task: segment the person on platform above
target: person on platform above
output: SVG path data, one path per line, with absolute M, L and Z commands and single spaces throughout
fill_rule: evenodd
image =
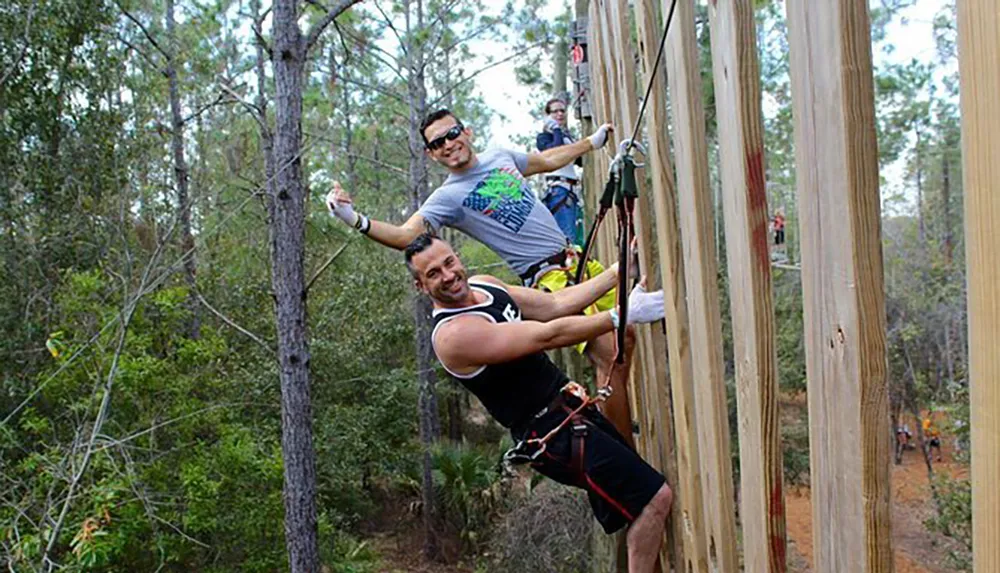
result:
M 545 186 L 541 200 L 553 215 L 561 230 L 571 244 L 582 247 L 583 237 L 583 227 L 582 190 L 580 186 L 580 181 L 574 164 L 569 164 L 557 170 L 544 175 Z M 552 98 L 545 105 L 545 116 L 542 122 L 542 130 L 536 137 L 536 147 L 540 152 L 574 142 L 567 126 L 568 111 L 566 102 L 559 98 Z M 578 158 L 575 165 L 582 165 Z

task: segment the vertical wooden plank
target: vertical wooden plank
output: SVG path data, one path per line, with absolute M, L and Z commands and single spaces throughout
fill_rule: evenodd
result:
M 654 466 L 660 467 L 658 452 L 651 444 L 650 438 L 656 434 L 652 431 L 648 410 L 644 407 L 646 390 L 645 385 L 648 378 L 652 376 L 651 365 L 646 357 L 650 354 L 646 350 L 648 341 L 642 328 L 636 328 L 636 349 L 633 357 L 629 388 L 629 394 L 633 419 L 639 423 L 639 437 L 636 441 L 637 451 Z M 594 3 L 596 7 L 595 22 L 600 40 L 604 67 L 604 75 L 606 86 L 604 104 L 608 119 L 617 128 L 614 138 L 608 142 L 607 152 L 613 154 L 618 139 L 623 128 L 620 101 L 621 96 L 618 84 L 619 65 L 614 46 L 614 28 L 609 19 L 605 0 L 600 0 Z M 605 225 L 604 240 L 610 260 L 618 260 L 617 240 L 618 232 L 617 226 L 618 222 L 617 214 L 610 213 Z
M 666 98 L 666 70 L 661 62 L 654 79 L 654 67 L 663 25 L 652 0 L 636 0 L 635 17 L 644 84 L 652 84 L 646 115 L 649 136 L 647 141 L 655 218 L 660 270 L 665 298 L 665 314 L 678 474 L 678 482 L 672 485 L 675 489 L 674 519 L 678 522 L 683 554 L 676 549 L 675 567 L 686 572 L 709 572 L 703 507 L 700 458 L 695 415 L 695 401 L 687 290 L 680 232 L 678 227 L 677 198 L 670 155 Z
M 666 338 L 658 325 L 637 327 L 638 364 L 643 368 L 645 375 L 639 382 L 642 400 L 637 411 L 645 421 L 640 440 L 645 434 L 646 458 L 649 463 L 664 473 L 674 487 L 678 481 L 678 469 L 674 449 L 674 432 L 666 367 Z M 619 141 L 630 134 L 637 118 L 637 107 L 635 90 L 636 78 L 634 62 L 635 50 L 630 41 L 631 31 L 627 21 L 627 6 L 624 1 L 612 0 L 600 2 L 602 25 L 605 35 L 604 46 L 610 97 Z M 647 275 L 647 282 L 651 288 L 659 288 L 659 274 L 651 271 L 653 267 L 651 218 L 646 211 L 647 198 L 644 171 L 638 171 L 637 184 L 641 200 L 636 204 L 635 225 L 639 247 L 640 267 Z M 683 521 L 675 506 L 670 524 L 670 537 L 674 542 L 674 555 L 682 554 Z
M 778 427 L 778 391 L 774 334 L 774 316 L 767 225 L 768 215 L 765 190 L 763 133 L 760 82 L 752 0 L 735 0 L 709 6 L 714 78 L 720 147 L 721 180 L 725 199 L 724 207 L 737 391 L 744 565 L 747 571 L 778 572 L 786 570 L 786 540 L 781 445 Z
M 649 440 L 656 439 L 654 451 L 648 460 L 661 470 L 667 465 L 667 459 L 672 457 L 673 430 L 660 425 L 670 422 L 669 415 L 663 420 L 661 404 L 669 399 L 664 392 L 668 374 L 664 365 L 666 358 L 666 340 L 661 328 L 650 326 L 641 326 L 636 329 L 639 346 L 638 358 L 646 374 L 644 389 L 646 401 L 642 406 L 642 410 L 649 420 Z M 609 0 L 605 2 L 607 20 L 608 42 L 614 62 L 613 68 L 616 75 L 612 91 L 612 99 L 617 105 L 617 140 L 630 136 L 637 118 L 636 77 L 634 61 L 635 50 L 630 41 L 631 33 L 627 20 L 627 3 L 623 0 Z M 654 272 L 651 218 L 646 208 L 647 192 L 644 169 L 637 172 L 637 186 L 640 200 L 635 203 L 634 224 L 639 250 L 639 264 L 643 273 L 647 274 L 647 283 L 650 289 L 660 289 L 660 274 Z M 667 452 L 663 451 L 658 438 L 668 433 Z
M 611 111 L 610 98 L 606 68 L 606 42 L 602 20 L 599 17 L 600 9 L 595 1 L 590 3 L 590 54 L 592 59 L 591 70 L 595 94 L 593 112 L 596 125 L 614 121 Z M 605 536 L 602 529 L 595 523 L 595 537 L 599 539 L 596 548 L 593 573 L 606 573 L 610 571 L 627 571 L 627 560 L 621 557 L 621 549 L 625 544 L 626 533 L 617 534 L 613 542 Z M 597 249 L 606 265 L 617 258 L 617 253 L 614 247 L 615 225 L 614 216 L 609 213 L 599 233 Z M 598 167 L 597 177 L 600 193 L 606 180 L 610 161 L 606 150 L 594 152 Z M 634 388 L 630 388 L 630 411 L 638 412 L 634 399 L 638 394 Z M 644 458 L 649 454 L 642 449 L 643 443 L 640 439 L 637 449 Z M 634 443 L 634 435 L 630 432 L 626 437 Z M 640 377 L 631 376 L 633 382 Z
M 869 13 L 867 0 L 824 0 L 813 2 L 791 2 L 787 4 L 802 258 L 809 407 L 813 520 L 814 570 L 821 572 L 857 571 L 888 572 L 893 568 L 890 534 L 889 432 L 884 431 L 888 412 L 886 365 L 884 288 L 880 223 L 880 207 Z
M 975 571 L 1000 571 L 1000 466 L 1000 356 L 997 352 L 997 341 L 1000 337 L 1000 234 L 1000 102 L 1000 12 L 995 0 L 959 0 L 958 12 L 963 167 L 965 203 L 970 375 L 973 519 L 973 558 Z

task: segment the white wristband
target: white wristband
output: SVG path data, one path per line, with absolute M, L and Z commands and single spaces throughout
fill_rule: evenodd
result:
M 357 230 L 363 234 L 368 234 L 371 224 L 369 217 L 359 213 L 357 215 L 358 219 L 354 226 Z
M 609 314 L 613 325 L 616 330 L 619 328 L 620 321 L 619 314 L 617 308 L 613 308 L 609 310 Z

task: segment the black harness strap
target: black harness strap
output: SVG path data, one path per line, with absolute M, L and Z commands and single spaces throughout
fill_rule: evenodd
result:
M 638 196 L 635 174 L 636 165 L 630 155 L 623 155 L 622 160 L 622 172 L 615 198 L 615 203 L 618 213 L 619 239 L 619 281 L 617 295 L 619 322 L 617 333 L 617 353 L 615 361 L 619 364 L 623 364 L 625 357 L 625 329 L 627 322 L 629 286 L 628 281 L 631 271 L 630 247 L 634 236 L 634 227 L 633 218 L 635 203 Z
M 618 184 L 618 179 L 617 174 L 613 171 L 608 180 L 599 202 L 600 207 L 589 232 L 578 265 L 575 278 L 575 284 L 579 284 L 583 281 L 583 277 L 586 270 L 588 261 L 595 241 L 598 230 L 605 216 L 612 206 Z

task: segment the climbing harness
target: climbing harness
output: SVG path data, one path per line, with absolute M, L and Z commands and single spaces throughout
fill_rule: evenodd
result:
M 548 442 L 569 424 L 573 424 L 572 466 L 582 475 L 583 469 L 584 440 L 588 432 L 588 427 L 581 412 L 588 407 L 605 400 L 611 395 L 612 389 L 608 385 L 598 390 L 596 396 L 589 397 L 584 387 L 575 382 L 571 381 L 560 389 L 559 393 L 550 404 L 534 415 L 534 420 L 561 408 L 567 411 L 566 418 L 542 437 L 523 438 L 503 455 L 503 462 L 514 465 L 534 462 L 546 451 Z M 566 401 L 566 395 L 580 399 L 580 404 L 573 409 Z
M 641 125 L 656 75 L 659 69 L 666 41 L 676 6 L 676 0 L 672 0 L 651 74 L 631 136 L 619 144 L 618 153 L 611 163 L 609 178 L 599 202 L 600 207 L 588 234 L 576 275 L 576 283 L 581 282 L 599 227 L 613 202 L 617 208 L 619 231 L 619 268 L 618 305 L 619 321 L 617 329 L 617 343 L 616 364 L 623 364 L 625 355 L 625 327 L 627 323 L 628 292 L 627 283 L 631 268 L 631 259 L 629 251 L 634 234 L 633 214 L 637 192 L 634 169 L 643 165 L 634 163 L 631 152 L 636 147 L 646 156 L 644 148 L 636 139 Z
M 523 438 L 502 456 L 505 463 L 514 464 L 535 462 L 545 451 L 548 442 L 569 424 L 573 424 L 572 466 L 576 471 L 578 480 L 583 480 L 584 446 L 589 427 L 581 412 L 587 407 L 606 400 L 611 394 L 610 378 L 615 366 L 624 363 L 629 288 L 628 280 L 631 275 L 632 258 L 629 252 L 635 235 L 633 218 L 636 199 L 638 198 L 635 169 L 644 165 L 633 160 L 631 152 L 636 148 L 646 157 L 645 148 L 636 140 L 656 74 L 659 67 L 677 0 L 672 0 L 653 69 L 632 135 L 619 143 L 618 152 L 611 163 L 608 180 L 599 202 L 600 207 L 589 232 L 577 266 L 575 284 L 582 282 L 597 232 L 608 211 L 614 204 L 618 215 L 619 261 L 619 281 L 617 294 L 618 320 L 616 343 L 616 358 L 608 372 L 604 385 L 600 386 L 595 397 L 589 397 L 583 387 L 573 381 L 566 384 L 552 403 L 534 416 L 536 420 L 559 406 L 568 412 L 566 418 L 542 437 Z M 564 401 L 567 394 L 580 398 L 579 406 L 572 408 Z
M 629 251 L 635 235 L 633 215 L 638 193 L 634 169 L 643 165 L 635 162 L 628 150 L 633 146 L 645 154 L 645 150 L 642 145 L 631 140 L 624 140 L 619 146 L 619 154 L 611 164 L 619 169 L 618 186 L 615 196 L 615 203 L 618 215 L 619 265 L 619 281 L 617 293 L 619 323 L 617 329 L 617 351 L 615 360 L 616 364 L 623 364 L 625 357 L 625 328 L 627 321 L 629 287 L 628 280 L 631 275 L 632 258 Z

